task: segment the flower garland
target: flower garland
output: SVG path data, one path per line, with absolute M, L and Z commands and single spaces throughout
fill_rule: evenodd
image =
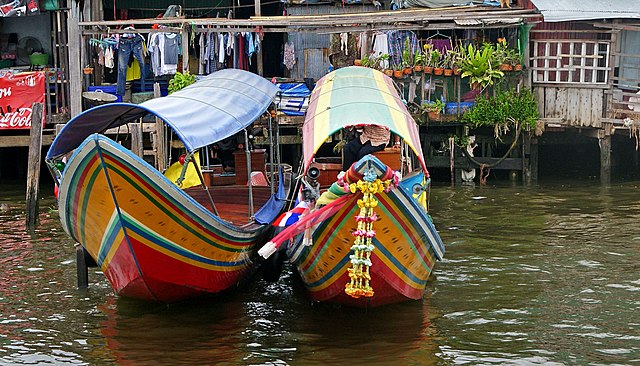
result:
M 377 215 L 373 209 L 379 204 L 374 195 L 384 192 L 388 192 L 397 186 L 399 180 L 396 174 L 390 179 L 383 181 L 377 178 L 374 172 L 371 170 L 363 175 L 363 179 L 355 183 L 347 184 L 340 178 L 340 183 L 344 189 L 348 189 L 352 194 L 360 191 L 364 196 L 356 202 L 360 209 L 359 214 L 355 217 L 357 224 L 357 229 L 351 234 L 355 236 L 354 244 L 350 247 L 354 254 L 350 256 L 350 260 L 352 267 L 348 269 L 350 280 L 345 287 L 345 292 L 354 298 L 365 297 L 371 297 L 375 294 L 370 284 L 371 253 L 375 248 L 371 240 L 377 235 L 372 225 L 377 219 Z

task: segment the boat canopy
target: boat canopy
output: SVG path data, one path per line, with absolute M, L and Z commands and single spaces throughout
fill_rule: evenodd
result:
M 353 66 L 341 68 L 326 75 L 318 81 L 311 95 L 303 128 L 303 151 L 305 162 L 305 169 L 309 166 L 315 154 L 329 136 L 343 128 L 358 125 L 380 125 L 385 127 L 402 138 L 415 153 L 420 161 L 421 166 L 426 172 L 426 167 L 419 138 L 418 127 L 395 88 L 393 81 L 381 72 L 370 68 Z
M 246 128 L 265 112 L 279 91 L 278 87 L 262 77 L 247 71 L 236 69 L 225 69 L 209 75 L 179 91 L 164 97 L 152 99 L 141 104 L 113 103 L 95 107 L 80 114 L 69 121 L 62 129 L 53 142 L 45 159 L 50 160 L 74 150 L 89 136 L 94 133 L 100 133 L 136 120 L 150 113 L 163 120 L 173 130 L 189 152 L 229 137 Z

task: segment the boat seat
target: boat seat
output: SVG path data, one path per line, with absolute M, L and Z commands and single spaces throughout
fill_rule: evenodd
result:
M 376 152 L 372 154 L 380 160 L 380 161 L 394 170 L 401 170 L 401 150 L 397 148 L 388 147 L 384 150 Z

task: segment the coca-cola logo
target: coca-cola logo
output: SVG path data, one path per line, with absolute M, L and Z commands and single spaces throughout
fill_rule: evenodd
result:
M 5 113 L 5 114 L 0 116 L 0 128 L 27 128 L 31 126 L 31 121 L 32 109 L 24 107 L 17 110 L 18 111 Z

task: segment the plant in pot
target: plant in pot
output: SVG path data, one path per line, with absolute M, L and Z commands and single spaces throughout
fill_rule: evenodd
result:
M 423 69 L 425 73 L 430 74 L 432 73 L 433 69 L 432 60 L 431 62 L 432 45 L 430 44 L 424 44 L 423 49 L 424 49 L 422 59 L 423 57 L 423 62 L 424 66 Z
M 496 59 L 499 64 L 499 69 L 502 71 L 512 71 L 512 66 L 509 59 L 509 49 L 506 42 L 506 38 L 498 38 L 498 42 L 496 43 L 494 51 L 494 55 Z
M 456 52 L 453 50 L 447 50 L 442 60 L 442 65 L 444 69 L 444 75 L 446 76 L 450 76 L 453 74 L 453 70 L 457 56 Z
M 422 111 L 427 113 L 428 117 L 433 120 L 438 120 L 445 106 L 444 102 L 438 99 L 434 100 L 436 101 L 428 102 L 426 103 L 421 106 Z
M 413 67 L 415 72 L 421 72 L 423 71 L 424 63 L 424 57 L 422 53 L 420 48 L 418 48 L 418 49 L 414 55 Z
M 400 64 L 396 65 L 395 64 L 393 71 L 393 75 L 394 77 L 399 79 L 403 77 L 404 73 L 403 71 L 404 67 Z
M 441 75 L 443 70 L 440 63 L 441 63 L 441 53 L 436 49 L 435 49 L 431 51 L 430 60 L 430 64 L 433 68 L 433 73 L 436 75 Z
M 466 56 L 462 61 L 460 66 L 461 72 L 461 78 L 469 77 L 469 83 L 473 89 L 484 89 L 489 85 L 493 85 L 496 80 L 502 78 L 505 74 L 499 68 L 499 61 L 496 59 L 494 50 L 492 45 L 486 44 L 480 49 L 476 48 L 473 44 L 470 44 L 465 51 Z
M 407 74 L 411 74 L 412 72 L 413 63 L 414 59 L 414 55 L 409 44 L 409 38 L 407 38 L 405 44 L 405 46 L 402 52 L 401 57 L 402 66 L 404 67 L 404 73 Z

